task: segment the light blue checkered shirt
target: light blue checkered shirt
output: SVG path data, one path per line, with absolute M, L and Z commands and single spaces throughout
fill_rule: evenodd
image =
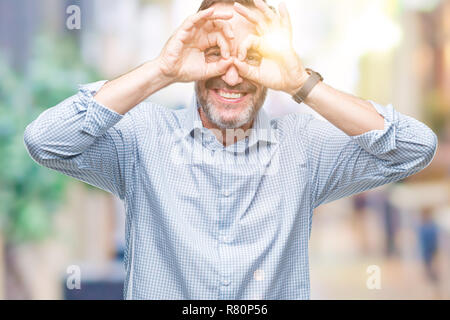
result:
M 94 101 L 93 96 L 105 82 L 81 86 L 79 93 L 45 112 L 26 129 L 24 140 L 31 156 L 40 164 L 108 191 L 122 199 L 126 209 L 126 245 L 125 266 L 127 273 L 124 296 L 129 299 L 226 299 L 310 299 L 308 249 L 313 211 L 319 205 L 405 178 L 425 168 L 435 156 L 438 138 L 426 125 L 393 109 L 392 105 L 384 107 L 372 102 L 377 111 L 385 118 L 385 129 L 373 131 L 351 138 L 329 123 L 304 114 L 293 114 L 271 121 L 262 110 L 257 116 L 252 136 L 224 149 L 209 129 L 202 127 L 195 98 L 188 108 L 176 111 L 146 102 L 142 103 L 123 116 Z

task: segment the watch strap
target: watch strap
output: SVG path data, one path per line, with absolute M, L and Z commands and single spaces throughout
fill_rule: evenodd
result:
M 320 82 L 324 80 L 322 76 L 318 73 L 314 71 L 311 69 L 305 69 L 308 74 L 310 74 L 310 76 L 307 80 L 303 86 L 293 97 L 293 98 L 296 102 L 300 104 L 301 103 L 306 99 L 314 87 Z

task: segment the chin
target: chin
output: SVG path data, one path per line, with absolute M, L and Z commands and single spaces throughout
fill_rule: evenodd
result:
M 219 80 L 211 81 L 208 86 L 201 82 L 196 82 L 195 89 L 198 101 L 205 115 L 211 123 L 220 129 L 240 129 L 253 121 L 258 111 L 262 106 L 265 100 L 267 92 L 266 88 L 258 89 L 246 83 L 232 87 L 228 87 Z
M 233 104 L 231 105 L 214 102 L 209 100 L 206 105 L 204 109 L 205 114 L 207 115 L 210 121 L 216 125 L 221 129 L 237 129 L 242 127 L 251 122 L 253 119 L 255 111 L 253 105 L 248 103 L 240 105 Z

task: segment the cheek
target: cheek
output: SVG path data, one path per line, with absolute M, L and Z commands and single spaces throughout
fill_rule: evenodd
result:
M 200 96 L 204 98 L 207 96 L 208 91 L 205 86 L 205 82 L 199 82 L 195 85 L 197 86 L 197 91 Z
M 264 103 L 267 96 L 267 89 L 265 88 L 258 88 L 257 93 L 256 91 L 253 97 L 253 103 L 257 109 L 260 109 Z
M 253 98 L 255 101 L 260 99 L 263 94 L 263 88 L 258 88 L 256 92 L 253 94 Z

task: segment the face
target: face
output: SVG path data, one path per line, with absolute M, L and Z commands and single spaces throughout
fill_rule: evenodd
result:
M 240 76 L 236 68 L 233 64 L 224 75 L 203 81 L 196 81 L 195 88 L 198 102 L 203 110 L 203 112 L 211 123 L 221 129 L 235 129 L 240 128 L 252 122 L 265 101 L 267 93 L 267 88 L 245 79 Z M 237 58 L 239 49 L 238 45 L 246 39 L 249 34 L 256 34 L 255 26 L 235 12 L 232 5 L 219 3 L 214 5 L 216 12 L 221 11 L 231 11 L 234 13 L 233 17 L 230 21 L 235 37 L 230 43 L 230 55 Z M 221 59 L 220 48 L 215 47 L 205 50 L 205 58 L 208 63 L 217 61 Z M 259 65 L 261 61 L 261 55 L 255 51 L 249 50 L 246 60 L 247 63 L 253 65 Z

